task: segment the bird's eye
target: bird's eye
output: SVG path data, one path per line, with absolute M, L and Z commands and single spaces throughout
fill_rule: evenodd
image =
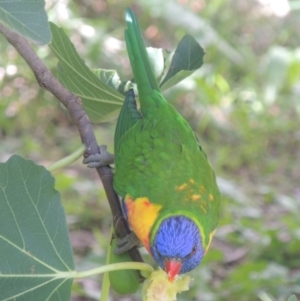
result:
M 190 257 L 194 256 L 197 250 L 197 246 L 194 246 L 191 251 L 186 257 L 186 259 L 190 258 Z
M 197 250 L 197 246 L 195 245 L 192 249 L 190 253 L 185 257 L 187 259 L 195 255 L 195 254 Z

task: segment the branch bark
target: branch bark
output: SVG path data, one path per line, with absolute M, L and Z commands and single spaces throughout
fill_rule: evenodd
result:
M 86 147 L 86 156 L 93 155 L 99 153 L 99 149 L 90 120 L 83 109 L 81 103 L 81 99 L 66 89 L 53 75 L 33 50 L 27 40 L 21 36 L 0 23 L 0 31 L 10 44 L 14 47 L 27 63 L 33 72 L 39 85 L 53 94 L 67 109 L 73 121 L 77 126 L 82 142 Z M 119 200 L 119 198 L 113 188 L 113 173 L 110 166 L 105 166 L 96 169 L 99 176 L 102 182 L 109 202 L 113 217 L 113 222 L 117 235 L 122 238 L 129 234 L 131 232 L 126 219 L 123 215 L 123 212 Z M 142 262 L 144 261 L 138 249 L 136 247 L 128 251 L 133 261 Z

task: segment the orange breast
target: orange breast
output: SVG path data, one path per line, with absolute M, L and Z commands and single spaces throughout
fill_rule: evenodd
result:
M 145 246 L 149 253 L 151 253 L 150 250 L 149 239 L 150 231 L 155 221 L 162 206 L 158 204 L 151 203 L 147 197 L 138 198 L 134 200 L 128 194 L 125 200 L 125 204 L 127 209 L 128 219 L 130 225 L 133 230 L 144 246 Z

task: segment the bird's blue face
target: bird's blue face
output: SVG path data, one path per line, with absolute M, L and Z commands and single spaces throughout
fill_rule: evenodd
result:
M 185 273 L 195 268 L 201 261 L 205 252 L 202 245 L 201 234 L 196 224 L 189 218 L 180 215 L 178 216 L 173 216 L 168 218 L 163 221 L 157 231 L 154 242 L 151 246 L 151 252 L 155 260 L 159 265 L 163 269 L 169 274 L 169 279 L 172 281 L 177 274 Z

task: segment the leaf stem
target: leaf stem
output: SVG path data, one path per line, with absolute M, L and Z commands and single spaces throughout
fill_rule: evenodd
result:
M 104 273 L 107 272 L 119 270 L 124 270 L 131 269 L 144 271 L 148 273 L 149 274 L 153 272 L 154 271 L 153 267 L 148 264 L 139 262 L 127 262 L 123 263 L 116 263 L 103 266 L 88 270 L 89 271 L 75 272 L 74 277 L 75 278 L 83 278 L 98 274 Z
M 81 157 L 86 148 L 85 145 L 82 144 L 78 149 L 71 154 L 64 158 L 48 166 L 47 169 L 51 172 L 69 165 L 74 162 Z
M 101 292 L 100 301 L 106 301 L 108 300 L 110 283 L 109 277 L 109 273 L 107 271 L 104 275 L 103 279 Z M 107 250 L 106 265 L 109 265 L 111 258 L 111 243 L 109 243 L 108 246 Z M 111 226 L 110 230 L 110 234 L 109 236 L 111 240 L 113 233 L 113 226 Z

